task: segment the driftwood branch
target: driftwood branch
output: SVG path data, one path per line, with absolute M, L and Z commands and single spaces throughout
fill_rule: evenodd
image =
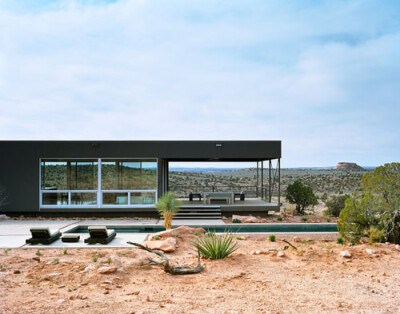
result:
M 297 250 L 297 247 L 292 244 L 288 241 L 284 239 L 282 241 L 288 244 L 293 248 L 296 250 Z
M 164 271 L 172 274 L 173 275 L 178 275 L 193 274 L 201 272 L 204 268 L 201 264 L 200 259 L 200 253 L 198 250 L 198 266 L 194 267 L 195 268 L 187 267 L 174 267 L 170 265 L 169 260 L 161 251 L 157 250 L 152 250 L 147 247 L 140 244 L 128 241 L 127 243 L 138 247 L 139 248 L 149 252 L 157 255 L 163 259 L 163 261 L 161 262 L 156 261 L 149 259 L 148 260 L 156 264 L 163 265 L 164 269 Z

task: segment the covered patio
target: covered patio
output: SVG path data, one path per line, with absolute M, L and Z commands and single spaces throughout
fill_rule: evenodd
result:
M 167 169 L 165 179 L 166 190 L 174 192 L 182 202 L 181 211 L 199 212 L 210 208 L 219 208 L 222 214 L 237 213 L 266 213 L 280 210 L 280 173 L 281 141 L 253 141 L 248 147 L 253 149 L 243 149 L 247 142 L 227 142 L 231 148 L 228 154 L 224 149 L 225 143 L 215 143 L 215 147 L 219 147 L 222 154 L 204 157 L 191 156 L 190 158 L 177 158 L 164 160 L 164 169 Z M 214 182 L 203 178 L 208 175 L 201 172 L 201 167 L 207 168 L 208 164 L 221 164 L 228 162 L 237 164 L 239 168 L 244 163 L 251 165 L 245 170 L 250 171 L 248 183 L 238 179 L 234 180 L 226 175 L 224 180 L 218 180 L 220 173 L 213 173 Z M 191 180 L 181 180 L 177 182 L 171 182 L 171 164 L 179 163 L 181 165 L 187 162 L 201 164 L 198 170 L 199 174 L 191 172 Z M 184 177 L 184 172 L 180 173 Z

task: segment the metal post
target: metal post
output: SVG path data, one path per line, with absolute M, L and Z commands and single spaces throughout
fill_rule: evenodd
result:
M 260 197 L 259 196 L 259 163 L 257 160 L 256 175 L 256 198 Z
M 263 161 L 261 161 L 261 199 L 265 198 L 264 197 L 263 181 L 263 167 L 264 169 L 263 165 Z
M 269 203 L 271 203 L 272 199 L 272 176 L 271 174 L 272 162 L 273 161 L 269 160 Z
M 278 160 L 278 207 L 280 211 L 280 157 Z

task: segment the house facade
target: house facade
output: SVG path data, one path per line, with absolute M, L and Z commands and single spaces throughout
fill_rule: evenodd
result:
M 0 141 L 0 187 L 8 197 L 6 203 L 0 211 L 4 213 L 71 213 L 94 212 L 99 213 L 112 212 L 155 213 L 155 203 L 168 189 L 169 162 L 190 161 L 257 161 L 269 161 L 281 158 L 281 141 Z

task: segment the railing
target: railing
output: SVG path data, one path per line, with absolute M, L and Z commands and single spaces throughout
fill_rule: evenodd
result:
M 209 185 L 205 186 L 195 185 L 185 185 L 171 184 L 168 189 L 173 192 L 180 198 L 187 198 L 190 192 L 196 193 L 211 192 L 244 192 L 247 198 L 254 198 L 261 197 L 268 202 L 269 198 L 268 196 L 269 192 L 268 187 L 264 187 L 251 185 Z

